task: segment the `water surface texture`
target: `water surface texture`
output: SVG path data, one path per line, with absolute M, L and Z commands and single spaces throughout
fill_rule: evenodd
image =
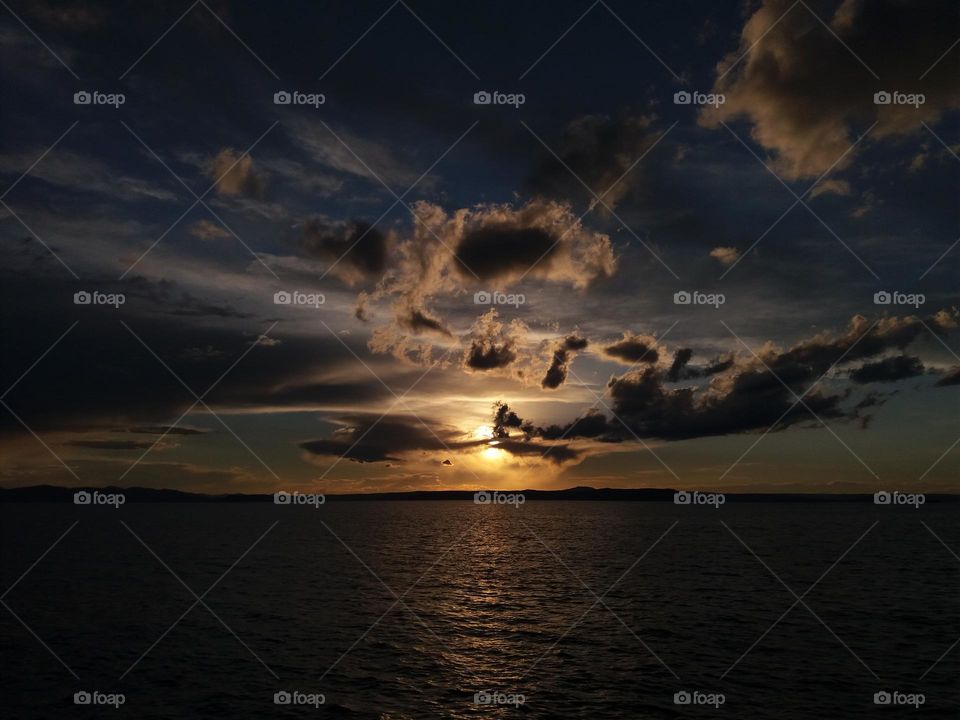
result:
M 10 718 L 118 717 L 181 718 L 345 717 L 374 718 L 560 717 L 591 718 L 747 717 L 766 718 L 957 717 L 960 560 L 955 506 L 929 504 L 919 509 L 825 503 L 728 503 L 718 510 L 661 503 L 529 502 L 519 508 L 455 502 L 329 502 L 318 509 L 257 504 L 128 504 L 119 509 L 50 505 L 2 505 L 2 582 L 8 592 L 0 624 L 3 704 Z M 82 691 L 125 694 L 121 708 L 75 706 L 73 693 Z M 875 692 L 923 693 L 921 708 L 875 706 Z M 321 705 L 276 705 L 273 695 L 283 691 L 324 697 Z M 683 691 L 724 698 L 722 706 L 674 704 L 674 694 Z M 520 706 L 476 704 L 474 695 L 485 691 L 502 702 L 524 700 Z M 73 529 L 28 572 L 22 574 L 72 525 Z

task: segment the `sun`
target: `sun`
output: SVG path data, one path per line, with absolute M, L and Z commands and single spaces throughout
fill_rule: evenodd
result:
M 478 440 L 493 439 L 493 430 L 492 426 L 485 424 L 480 424 L 472 432 L 472 438 Z
M 493 427 L 487 424 L 482 424 L 475 427 L 471 434 L 472 439 L 480 441 L 486 441 L 486 446 L 480 450 L 479 455 L 486 463 L 493 464 L 498 464 L 504 462 L 507 458 L 509 454 L 495 446 L 500 442 L 494 438 L 494 434 Z
M 492 445 L 483 449 L 480 454 L 485 461 L 492 463 L 501 463 L 508 457 L 506 452 Z

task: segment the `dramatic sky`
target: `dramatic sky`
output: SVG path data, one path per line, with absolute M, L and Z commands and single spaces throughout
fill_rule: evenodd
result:
M 955 490 L 960 469 L 960 210 L 960 12 L 955 2 L 888 0 L 765 0 L 761 2 L 445 2 L 425 0 L 317 3 L 9 1 L 0 12 L 0 225 L 3 329 L 0 485 L 140 485 L 220 493 L 293 489 L 338 492 L 476 487 L 667 487 L 798 491 Z M 523 95 L 523 104 L 474 103 L 481 91 Z M 275 104 L 281 91 L 323 96 L 324 104 Z M 104 102 L 121 93 L 124 104 L 74 103 L 84 90 Z M 75 304 L 82 291 L 124 304 Z M 285 292 L 306 303 L 276 303 Z

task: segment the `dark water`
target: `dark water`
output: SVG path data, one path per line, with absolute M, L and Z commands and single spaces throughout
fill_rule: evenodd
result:
M 929 505 L 917 509 L 835 504 L 728 504 L 717 510 L 660 503 L 530 502 L 518 509 L 457 502 L 330 502 L 318 509 L 250 504 L 127 505 L 119 509 L 50 505 L 0 505 L 2 591 L 11 586 L 75 520 L 75 528 L 3 598 L 30 630 L 0 605 L 0 682 L 4 717 L 268 718 L 272 717 L 441 718 L 491 717 L 654 718 L 691 717 L 782 718 L 960 717 L 960 636 L 960 562 L 929 530 L 960 552 L 957 505 Z M 74 705 L 73 694 L 82 690 L 125 694 L 121 708 Z M 874 693 L 885 690 L 924 694 L 921 708 L 874 705 Z M 723 706 L 675 705 L 674 694 L 682 690 L 724 694 Z M 483 690 L 526 696 L 521 707 L 476 705 L 473 694 Z M 274 705 L 274 692 L 323 693 L 320 707 Z M 123 521 L 182 579 L 184 585 L 122 525 Z M 804 601 L 787 612 L 796 599 L 760 560 Z M 216 582 L 201 604 L 184 613 L 201 596 Z

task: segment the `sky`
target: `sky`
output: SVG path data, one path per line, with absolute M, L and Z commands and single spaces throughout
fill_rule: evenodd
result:
M 658 487 L 774 492 L 956 491 L 960 462 L 960 202 L 960 12 L 955 3 L 888 0 L 720 2 L 489 2 L 463 6 L 422 0 L 272 5 L 221 1 L 110 3 L 9 0 L 0 14 L 0 225 L 3 329 L 0 485 L 141 486 L 218 493 L 294 490 L 332 493 L 469 488 Z

